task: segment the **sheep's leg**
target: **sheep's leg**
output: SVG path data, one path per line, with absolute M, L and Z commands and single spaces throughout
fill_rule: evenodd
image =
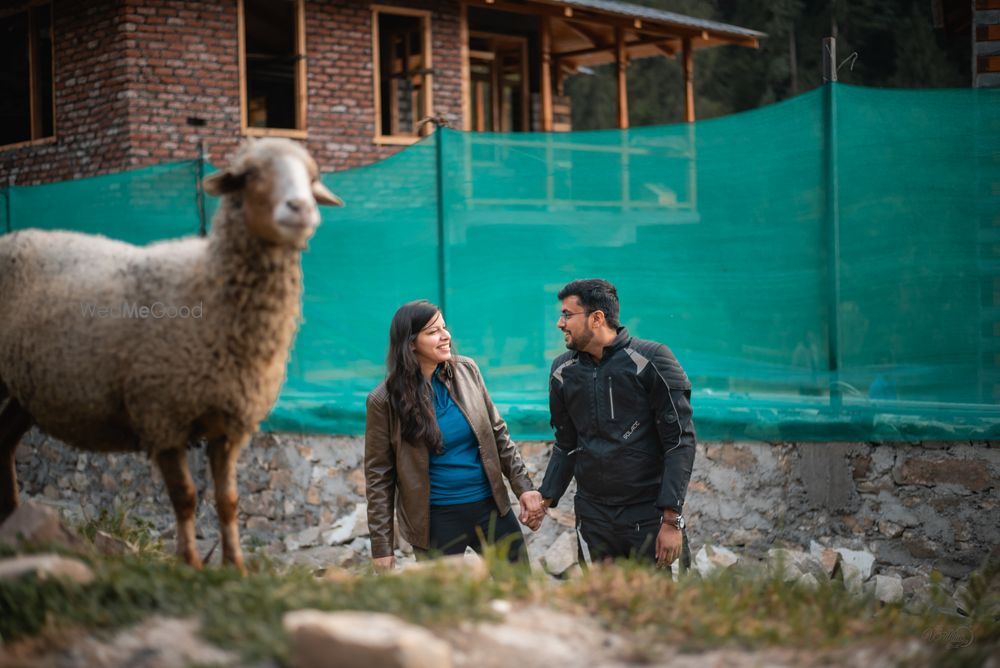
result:
M 31 417 L 14 398 L 10 398 L 0 411 L 0 523 L 6 520 L 14 511 L 18 505 L 18 490 L 16 472 L 15 452 L 21 437 L 27 432 L 31 425 Z
M 231 564 L 244 574 L 246 573 L 239 537 L 237 518 L 238 493 L 236 481 L 236 464 L 244 439 L 211 441 L 208 449 L 215 491 L 215 497 L 222 541 L 222 558 L 224 563 Z
M 157 454 L 157 462 L 162 474 L 175 511 L 177 523 L 176 539 L 178 556 L 191 566 L 200 569 L 203 564 L 196 548 L 194 517 L 197 504 L 197 494 L 187 463 L 186 450 L 182 448 L 171 448 Z

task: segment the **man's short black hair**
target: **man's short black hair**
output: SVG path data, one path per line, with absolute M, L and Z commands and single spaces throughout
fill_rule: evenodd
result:
M 608 281 L 601 279 L 579 279 L 570 282 L 558 293 L 557 298 L 561 301 L 572 296 L 576 296 L 583 307 L 589 312 L 598 310 L 603 311 L 607 324 L 616 330 L 620 325 L 619 320 L 619 302 L 616 288 Z

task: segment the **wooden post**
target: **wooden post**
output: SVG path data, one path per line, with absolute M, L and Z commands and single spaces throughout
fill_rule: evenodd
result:
M 551 73 L 552 67 L 552 58 L 551 47 L 552 43 L 550 18 L 543 15 L 541 29 L 541 64 L 542 68 L 541 79 L 542 131 L 547 132 L 553 132 L 553 110 Z
M 693 57 L 690 37 L 686 37 L 682 40 L 683 54 L 683 65 L 685 108 L 685 121 L 690 123 L 695 121 L 694 97 L 693 88 Z
M 628 129 L 629 125 L 628 114 L 627 73 L 627 54 L 625 46 L 624 31 L 621 27 L 615 28 L 616 44 L 617 89 L 618 106 L 618 129 Z
M 836 37 L 829 37 L 822 40 L 823 50 L 823 82 L 837 82 L 836 47 Z

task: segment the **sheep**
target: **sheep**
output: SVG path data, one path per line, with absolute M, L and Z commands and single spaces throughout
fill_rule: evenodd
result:
M 269 138 L 243 145 L 229 167 L 204 179 L 205 193 L 223 197 L 207 238 L 184 238 L 139 247 L 98 236 L 62 231 L 22 230 L 0 238 L 0 523 L 19 505 L 14 456 L 19 440 L 32 424 L 73 446 L 90 452 L 134 451 L 146 453 L 160 469 L 177 519 L 177 555 L 196 569 L 203 566 L 195 544 L 194 515 L 198 497 L 187 464 L 186 447 L 199 442 L 207 446 L 221 533 L 223 561 L 245 572 L 236 521 L 237 494 L 235 468 L 239 452 L 276 402 L 300 314 L 302 285 L 300 255 L 319 223 L 317 204 L 342 206 L 343 202 L 319 181 L 317 165 L 304 149 L 290 140 Z

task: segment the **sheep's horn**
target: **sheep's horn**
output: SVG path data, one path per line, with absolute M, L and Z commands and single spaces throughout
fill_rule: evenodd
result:
M 344 206 L 343 200 L 328 189 L 318 180 L 313 182 L 312 187 L 312 191 L 317 204 L 324 205 Z

